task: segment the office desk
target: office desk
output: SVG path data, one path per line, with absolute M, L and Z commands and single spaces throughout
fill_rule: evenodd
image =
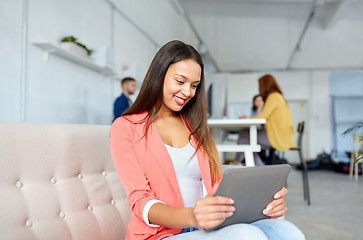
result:
M 266 123 L 266 119 L 208 119 L 208 125 L 211 131 L 217 146 L 217 150 L 221 153 L 226 152 L 244 152 L 245 154 L 246 166 L 255 166 L 254 161 L 253 152 L 261 152 L 261 146 L 257 144 L 257 127 L 261 125 Z M 224 140 L 227 136 L 227 132 L 232 130 L 237 131 L 245 128 L 249 128 L 250 134 L 250 145 L 244 145 L 229 143 L 225 143 Z

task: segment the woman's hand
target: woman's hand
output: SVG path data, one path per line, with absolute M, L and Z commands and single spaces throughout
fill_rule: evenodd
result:
M 284 199 L 284 197 L 288 192 L 289 191 L 285 188 L 282 188 L 281 190 L 277 192 L 274 196 L 274 200 L 266 206 L 266 207 L 263 211 L 264 214 L 274 219 L 277 218 L 278 218 L 286 214 L 287 211 L 286 202 Z
M 214 227 L 218 225 L 224 221 L 228 217 L 232 216 L 235 209 L 233 206 L 234 201 L 228 197 L 215 196 L 218 188 L 218 184 L 215 184 L 212 189 L 211 193 L 210 193 L 204 198 L 198 199 L 195 204 L 193 211 L 193 215 L 196 227 L 200 229 L 205 229 Z

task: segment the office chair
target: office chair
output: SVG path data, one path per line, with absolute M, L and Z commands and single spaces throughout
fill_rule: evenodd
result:
M 307 164 L 303 156 L 302 141 L 303 134 L 304 130 L 304 121 L 298 123 L 298 127 L 297 130 L 298 134 L 297 145 L 289 149 L 289 150 L 298 152 L 301 165 L 302 175 L 303 186 L 304 196 L 304 200 L 307 200 L 307 204 L 310 205 L 311 203 L 310 198 L 310 194 L 308 178 L 308 171 Z M 265 152 L 262 151 L 260 156 L 267 165 L 273 164 L 288 163 L 285 159 L 284 156 L 284 152 L 280 152 L 281 153 L 281 157 L 279 158 L 280 153 L 274 154 L 279 151 L 275 150 L 277 149 L 271 148 L 269 150 L 269 154 L 270 155 L 266 156 Z M 286 186 L 287 188 L 287 184 L 286 182 Z
M 303 134 L 304 130 L 304 121 L 302 121 L 298 123 L 298 129 L 297 127 L 298 137 L 297 146 L 295 146 L 289 149 L 290 150 L 294 151 L 298 151 L 299 156 L 301 165 L 302 175 L 303 186 L 304 194 L 304 200 L 307 200 L 307 204 L 309 205 L 311 204 L 310 199 L 310 194 L 308 176 L 308 171 L 307 164 L 303 156 L 302 141 Z

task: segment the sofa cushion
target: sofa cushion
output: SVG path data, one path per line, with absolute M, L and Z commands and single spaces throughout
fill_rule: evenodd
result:
M 0 164 L 1 168 L 0 181 L 0 226 L 2 239 L 124 239 L 131 212 L 126 200 L 126 195 L 114 169 L 109 149 L 109 126 L 62 124 L 46 124 L 15 122 L 0 122 Z

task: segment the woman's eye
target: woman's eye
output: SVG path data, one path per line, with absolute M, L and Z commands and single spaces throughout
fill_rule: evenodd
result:
M 178 80 L 175 81 L 179 84 L 183 84 L 185 82 Z
M 195 88 L 193 89 L 197 88 L 198 85 L 193 84 L 192 86 L 191 84 L 192 88 Z

